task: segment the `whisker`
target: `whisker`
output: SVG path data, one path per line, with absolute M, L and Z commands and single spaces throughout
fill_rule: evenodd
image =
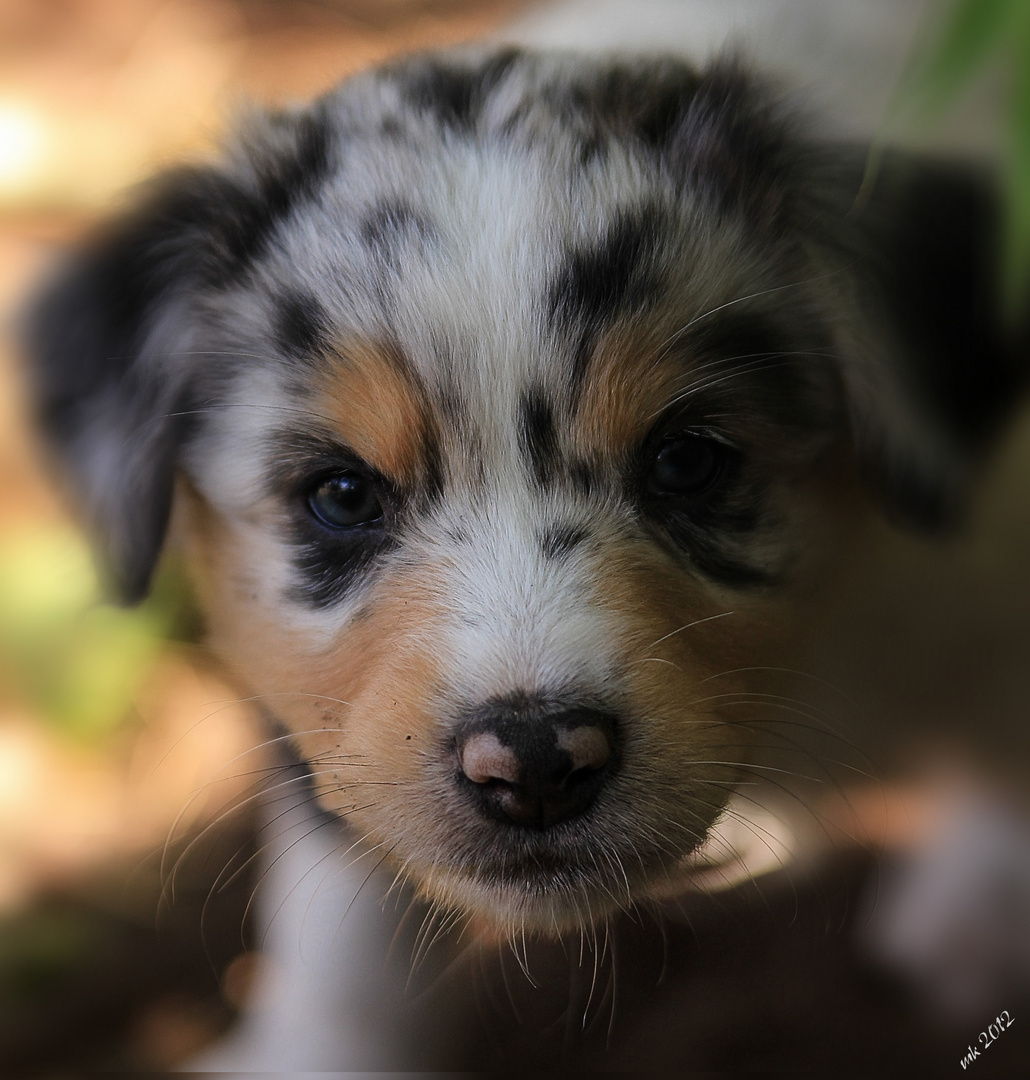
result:
M 265 867 L 253 889 L 244 913 L 244 919 L 248 916 L 258 890 L 274 868 L 294 847 L 323 828 L 338 825 L 338 819 L 347 816 L 352 813 L 372 807 L 375 803 L 369 803 L 332 818 L 326 816 L 288 844 Z M 268 922 L 269 927 L 292 893 L 303 881 L 312 870 L 328 858 L 338 853 L 333 848 L 301 877 L 277 908 Z M 284 816 L 294 808 L 294 803 L 279 815 L 273 821 Z M 273 840 L 277 840 L 286 833 L 275 836 Z M 313 797 L 306 803 L 315 803 Z M 271 841 L 262 846 L 267 849 Z
M 722 612 L 712 615 L 694 620 L 660 637 L 651 643 L 647 648 L 652 649 L 661 643 L 682 632 L 695 626 L 700 625 L 721 618 L 738 614 L 735 610 Z
M 784 284 L 770 287 L 737 297 L 731 300 L 710 308 L 690 320 L 673 335 L 672 340 L 706 319 L 724 310 L 749 300 L 756 299 L 784 291 L 798 288 L 842 274 L 847 268 L 841 267 L 836 269 Z
M 331 943 L 335 943 L 337 936 L 342 928 L 344 922 L 367 883 L 387 859 L 391 856 L 397 845 L 395 844 L 384 852 L 368 871 L 355 891 L 340 918 Z M 384 841 L 370 848 L 366 848 L 355 858 L 348 863 L 337 868 L 340 872 L 345 872 L 355 865 L 366 855 L 374 853 L 385 845 Z M 348 854 L 355 847 L 369 839 L 370 833 L 366 833 L 351 845 L 344 854 Z

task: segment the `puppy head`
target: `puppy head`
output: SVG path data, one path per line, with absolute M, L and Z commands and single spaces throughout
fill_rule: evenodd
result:
M 791 613 L 828 541 L 832 479 L 852 447 L 872 461 L 889 453 L 931 488 L 943 476 L 930 441 L 911 437 L 913 411 L 898 387 L 841 216 L 849 203 L 837 179 L 735 70 L 698 75 L 672 61 L 636 67 L 506 53 L 410 61 L 354 79 L 306 111 L 259 120 L 222 164 L 167 176 L 129 219 L 118 223 L 68 269 L 36 307 L 31 337 L 41 418 L 100 537 L 105 564 L 127 599 L 142 595 L 161 547 L 176 483 L 215 648 L 286 729 L 311 767 L 316 795 L 437 899 L 507 922 L 554 930 L 597 918 L 675 876 L 721 810 L 752 738 L 747 705 L 752 671 L 780 660 L 791 635 Z

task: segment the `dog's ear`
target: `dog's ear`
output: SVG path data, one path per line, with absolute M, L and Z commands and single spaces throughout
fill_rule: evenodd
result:
M 282 219 L 324 174 L 329 156 L 328 129 L 320 105 L 308 111 L 255 120 L 247 137 L 223 165 L 181 169 L 159 178 L 146 189 L 133 211 L 102 230 L 60 270 L 25 315 L 23 330 L 30 395 L 40 429 L 52 449 L 72 497 L 97 539 L 101 569 L 120 598 L 129 604 L 145 596 L 161 548 L 170 516 L 175 473 L 182 444 L 211 387 L 213 358 L 198 339 L 209 298 L 241 276 Z
M 38 425 L 53 451 L 72 500 L 91 527 L 98 544 L 101 569 L 123 602 L 136 602 L 145 594 L 163 541 L 170 513 L 176 457 L 192 407 L 189 348 L 192 301 L 213 267 L 217 219 L 236 196 L 229 183 L 214 171 L 197 169 L 169 175 L 153 187 L 130 215 L 105 229 L 59 271 L 26 314 L 23 339 L 29 362 L 29 386 Z
M 811 273 L 825 293 L 838 333 L 837 347 L 856 448 L 869 479 L 890 517 L 926 529 L 946 528 L 960 520 L 977 471 L 1029 378 L 1030 320 L 1025 311 L 1021 327 L 1004 324 L 998 286 L 999 199 L 990 170 L 896 151 L 882 154 L 867 176 L 868 148 L 830 146 L 808 136 L 771 91 L 733 60 L 715 65 L 694 84 L 685 84 L 668 128 L 667 159 L 670 169 L 718 210 L 742 218 L 755 236 L 777 246 L 808 236 L 817 257 Z
M 873 183 L 860 193 L 848 215 L 854 244 L 850 261 L 857 281 L 857 349 L 842 358 L 842 371 L 850 401 L 855 438 L 866 472 L 890 515 L 910 525 L 933 530 L 949 527 L 961 519 L 973 480 L 1027 381 L 1027 328 L 1004 324 L 998 288 L 998 206 L 991 178 L 983 169 L 890 153 L 880 162 Z
M 670 130 L 668 154 L 671 168 L 719 209 L 743 216 L 751 229 L 774 245 L 808 233 L 814 249 L 833 247 L 828 261 L 816 267 L 839 325 L 840 368 L 851 413 L 854 441 L 869 479 L 890 517 L 929 530 L 946 528 L 961 520 L 975 476 L 1030 376 L 1030 303 L 1020 325 L 1004 324 L 999 287 L 1000 198 L 989 169 L 897 151 L 883 153 L 867 176 L 868 151 L 864 148 L 825 146 L 805 135 L 771 91 L 730 61 L 713 67 L 687 92 Z

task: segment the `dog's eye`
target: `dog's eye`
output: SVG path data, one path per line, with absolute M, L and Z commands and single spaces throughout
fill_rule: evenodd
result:
M 325 526 L 335 529 L 347 529 L 374 522 L 382 518 L 383 510 L 374 483 L 370 478 L 354 473 L 344 473 L 323 481 L 308 497 L 308 505 L 313 515 Z
M 692 434 L 687 434 L 664 443 L 655 455 L 647 479 L 647 490 L 654 495 L 676 498 L 697 497 L 709 491 L 724 474 L 729 458 L 730 450 L 713 438 Z

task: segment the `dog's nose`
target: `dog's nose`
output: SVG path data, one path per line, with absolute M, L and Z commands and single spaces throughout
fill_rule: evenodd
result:
M 592 804 L 610 772 L 614 753 L 615 729 L 613 718 L 592 709 L 549 708 L 525 702 L 497 703 L 477 712 L 459 727 L 456 742 L 459 779 L 484 812 L 496 818 L 528 828 L 545 829 L 584 812 Z

